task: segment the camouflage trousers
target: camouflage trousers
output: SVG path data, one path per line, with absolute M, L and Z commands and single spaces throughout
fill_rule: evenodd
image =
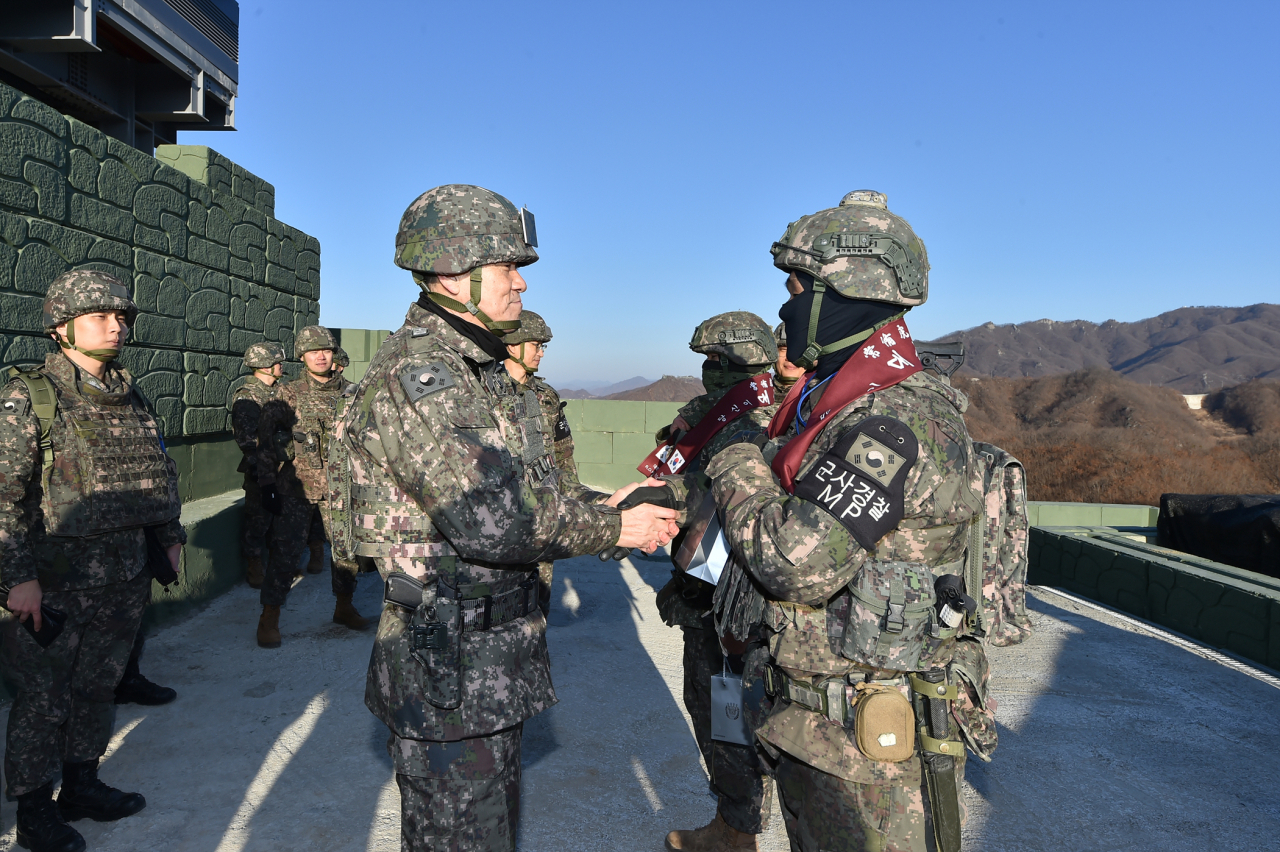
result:
M 871 785 L 855 783 L 821 771 L 782 751 L 775 770 L 782 812 L 793 852 L 932 852 L 936 849 L 931 818 L 926 813 L 927 791 L 924 785 L 907 787 L 900 784 Z M 962 781 L 964 761 L 957 765 L 957 781 Z
M 261 505 L 261 491 L 258 485 L 246 475 L 243 486 L 245 497 L 245 504 L 242 517 L 241 553 L 245 559 L 256 558 L 265 564 L 268 554 L 270 528 L 275 517 Z
M 328 541 L 327 532 L 324 528 L 324 514 L 320 505 L 307 500 L 299 494 L 284 493 L 281 498 L 282 512 L 272 522 L 270 537 L 270 553 L 260 597 L 263 606 L 283 606 L 292 585 L 295 570 L 310 541 Z M 331 560 L 331 581 L 335 596 L 354 594 L 358 569 L 352 564 L 341 564 L 335 560 Z
M 151 588 L 151 575 L 144 570 L 131 580 L 90 589 L 45 593 L 43 602 L 67 615 L 63 631 L 48 649 L 41 649 L 15 617 L 6 623 L 3 642 L 3 671 L 17 690 L 8 720 L 4 773 L 10 797 L 36 790 L 52 779 L 62 764 L 99 759 L 109 743 L 115 720 L 114 692 L 127 666 Z
M 522 723 L 491 735 L 451 742 L 432 742 L 389 737 L 388 748 L 394 763 L 401 796 L 401 852 L 513 852 L 516 847 L 521 771 L 521 747 Z
M 719 798 L 719 813 L 728 825 L 741 832 L 759 834 L 767 827 L 772 797 L 772 785 L 756 748 L 711 739 L 711 677 L 724 671 L 724 658 L 719 640 L 708 616 L 702 628 L 681 627 L 684 637 L 684 704 L 692 719 L 696 739 L 709 772 L 711 788 Z

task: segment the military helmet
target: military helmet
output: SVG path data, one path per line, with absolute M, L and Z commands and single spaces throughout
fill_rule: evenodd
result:
M 286 352 L 280 344 L 269 341 L 260 341 L 249 346 L 245 351 L 243 361 L 245 365 L 251 369 L 270 369 L 276 364 L 283 362 L 286 358 Z
M 507 334 L 502 338 L 504 343 L 508 345 L 516 345 L 526 342 L 548 343 L 552 338 L 552 333 L 549 327 L 540 315 L 533 311 L 522 310 L 519 319 L 520 325 L 518 329 Z
M 119 278 L 112 274 L 91 269 L 73 269 L 59 275 L 49 284 L 43 305 L 43 324 L 46 329 L 52 329 L 81 315 L 103 311 L 120 311 L 125 312 L 128 325 L 133 327 L 138 313 L 138 308 L 131 298 L 126 284 Z
M 748 366 L 760 366 L 772 364 L 776 361 L 778 353 L 773 333 L 767 323 L 755 314 L 744 311 L 732 311 L 717 315 L 701 323 L 695 330 L 689 345 L 692 351 L 704 354 L 715 352 L 733 363 Z
M 785 323 L 780 323 L 773 329 L 774 338 L 776 346 L 780 349 L 787 346 L 785 327 Z
M 350 359 L 348 353 L 340 346 L 334 350 L 333 362 L 335 367 L 339 367 L 344 369 L 350 366 Z
M 507 198 L 477 186 L 455 184 L 437 187 L 422 194 L 411 204 L 402 217 L 396 239 L 395 263 L 402 268 L 424 273 L 459 275 L 484 265 L 501 263 L 530 264 L 538 259 L 532 215 L 526 210 L 518 210 Z
M 923 304 L 927 300 L 929 264 L 924 244 L 904 219 L 888 210 L 886 195 L 872 190 L 856 190 L 845 195 L 838 206 L 806 216 L 790 224 L 781 239 L 771 247 L 775 266 L 786 271 L 804 271 L 843 296 L 911 307 Z
M 311 351 L 326 349 L 334 350 L 338 349 L 338 342 L 330 330 L 321 326 L 316 325 L 303 328 L 295 337 L 294 346 L 294 357 L 301 359 L 304 353 Z

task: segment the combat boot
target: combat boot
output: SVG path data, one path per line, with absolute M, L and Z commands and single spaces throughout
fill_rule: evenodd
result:
M 169 703 L 176 699 L 176 691 L 171 688 L 159 686 L 142 675 L 139 670 L 137 657 L 131 656 L 122 679 L 115 689 L 114 703 L 119 704 L 133 703 L 146 706 L 157 706 Z
M 708 825 L 695 830 L 682 830 L 670 831 L 665 840 L 665 848 L 671 852 L 751 852 L 758 852 L 757 835 L 738 831 L 729 826 L 717 812 L 715 819 Z
M 83 837 L 64 820 L 52 798 L 52 781 L 36 790 L 19 796 L 16 823 L 16 838 L 18 845 L 33 852 L 81 852 L 87 847 Z
M 245 578 L 247 583 L 251 588 L 260 589 L 264 581 L 265 573 L 265 567 L 261 557 L 254 556 L 247 558 L 246 563 Z
M 354 630 L 364 630 L 371 624 L 371 620 L 365 618 L 359 614 L 352 602 L 352 594 L 337 595 L 337 599 L 332 621 Z
M 279 629 L 280 606 L 264 605 L 257 629 L 257 642 L 260 647 L 267 648 L 277 648 L 281 646 L 281 635 Z
M 87 818 L 102 822 L 114 821 L 137 813 L 146 807 L 145 798 L 139 793 L 127 793 L 106 784 L 98 778 L 99 759 L 63 765 L 63 783 L 57 799 L 58 808 L 64 818 L 71 821 Z
M 308 544 L 310 551 L 310 555 L 306 570 L 312 574 L 318 574 L 323 572 L 325 555 L 323 542 L 311 542 Z

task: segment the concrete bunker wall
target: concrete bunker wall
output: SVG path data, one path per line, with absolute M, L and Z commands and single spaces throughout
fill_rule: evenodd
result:
M 178 463 L 185 522 L 192 540 L 186 554 L 186 576 L 179 591 L 154 595 L 167 613 L 225 590 L 239 578 L 239 452 L 230 436 L 229 393 L 245 374 L 241 355 L 249 344 L 267 339 L 282 344 L 291 356 L 295 332 L 319 321 L 320 247 L 318 240 L 276 219 L 274 187 L 206 146 L 161 146 L 153 158 L 0 83 L 0 365 L 40 362 L 54 346 L 42 328 L 42 301 L 50 280 L 69 268 L 87 266 L 111 272 L 129 283 L 141 313 L 121 358 L 157 411 L 172 455 Z

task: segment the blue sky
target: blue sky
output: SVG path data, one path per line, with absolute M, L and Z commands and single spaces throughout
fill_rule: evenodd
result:
M 403 210 L 420 192 L 443 183 L 476 183 L 501 193 L 537 214 L 541 260 L 527 270 L 526 306 L 545 315 L 556 335 L 542 371 L 557 384 L 696 373 L 701 359 L 686 348 L 695 323 L 722 310 L 750 309 L 774 324 L 784 289 L 767 249 L 791 220 L 837 203 L 849 189 L 878 188 L 926 241 L 932 266 L 930 300 L 908 316 L 918 337 L 928 338 L 991 321 L 1140 319 L 1186 305 L 1280 302 L 1278 140 L 1280 3 L 1097 3 L 551 3 L 319 2 L 249 0 L 241 3 L 241 69 L 235 133 L 183 133 L 180 142 L 211 146 L 276 185 L 278 218 L 318 237 L 322 246 L 322 323 L 337 327 L 397 328 L 418 289 L 392 262 L 394 233 Z

